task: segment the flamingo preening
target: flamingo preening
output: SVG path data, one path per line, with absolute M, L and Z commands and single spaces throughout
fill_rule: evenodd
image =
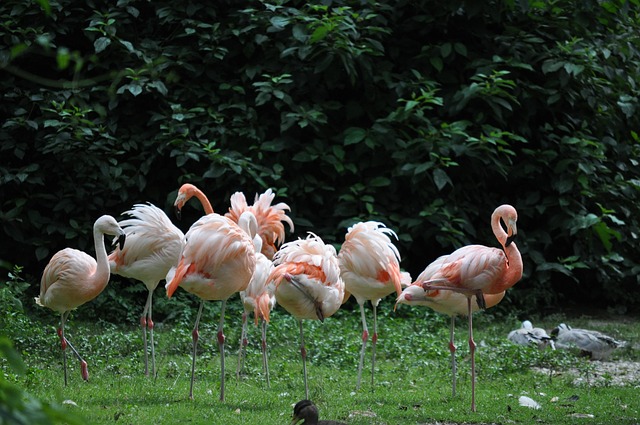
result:
M 67 369 L 66 346 L 70 348 L 81 364 L 81 373 L 84 380 L 88 380 L 88 367 L 86 362 L 65 336 L 65 323 L 71 310 L 97 297 L 105 288 L 109 281 L 110 273 L 104 239 L 105 234 L 116 236 L 121 250 L 124 245 L 126 237 L 124 232 L 112 216 L 104 215 L 96 220 L 93 227 L 93 236 L 96 255 L 95 259 L 84 252 L 70 248 L 66 248 L 56 253 L 45 267 L 41 281 L 40 294 L 34 301 L 39 305 L 49 308 L 61 314 L 61 325 L 58 331 L 61 342 L 63 357 L 64 379 L 65 387 L 67 383 Z
M 155 346 L 153 333 L 154 323 L 152 318 L 153 294 L 160 281 L 164 279 L 171 268 L 177 265 L 183 245 L 184 235 L 161 209 L 151 204 L 135 204 L 133 208 L 122 214 L 129 217 L 119 223 L 125 232 L 127 239 L 127 244 L 121 249 L 116 249 L 108 256 L 111 273 L 142 281 L 148 291 L 147 299 L 140 320 L 140 324 L 143 334 L 145 375 L 149 375 L 149 344 L 152 359 L 151 376 L 155 377 L 156 373 L 155 356 Z M 149 343 L 147 339 L 147 330 L 149 334 Z
M 377 328 L 377 307 L 381 299 L 394 291 L 400 296 L 401 290 L 400 254 L 391 241 L 390 236 L 397 237 L 394 232 L 382 223 L 373 221 L 358 223 L 349 228 L 342 246 L 338 255 L 341 276 L 345 284 L 345 293 L 354 295 L 359 305 L 363 329 L 362 340 L 358 370 L 356 389 L 360 389 L 365 351 L 369 335 L 364 308 L 364 304 L 368 299 L 371 303 L 373 312 L 372 358 L 371 384 L 373 388 L 374 380 L 376 346 L 378 337 Z
M 214 213 L 202 217 L 193 224 L 185 236 L 185 242 L 178 265 L 168 273 L 166 289 L 168 297 L 172 296 L 178 286 L 199 297 L 201 301 L 193 332 L 193 349 L 190 398 L 193 398 L 198 326 L 205 300 L 221 300 L 222 304 L 217 336 L 221 360 L 221 379 L 220 400 L 224 402 L 225 364 L 224 342 L 225 338 L 223 330 L 225 308 L 227 299 L 235 293 L 246 289 L 256 267 L 255 250 L 252 237 L 236 223 L 228 218 Z
M 274 281 L 276 301 L 281 306 L 298 320 L 300 332 L 300 349 L 303 362 L 303 370 L 305 390 L 305 398 L 309 398 L 306 363 L 306 351 L 303 332 L 303 319 L 323 321 L 334 314 L 339 308 L 344 298 L 344 283 L 340 276 L 340 270 L 336 250 L 332 245 L 326 244 L 316 234 L 310 233 L 306 239 L 300 239 L 284 243 L 274 256 L 274 268 L 269 277 L 269 281 Z
M 468 315 L 467 297 L 460 293 L 452 291 L 442 290 L 424 290 L 422 283 L 426 280 L 439 268 L 440 264 L 438 260 L 442 260 L 447 257 L 443 256 L 427 267 L 418 277 L 414 283 L 404 289 L 395 304 L 403 304 L 425 306 L 430 308 L 437 312 L 450 316 L 450 331 L 449 348 L 451 356 L 452 382 L 452 396 L 455 397 L 456 393 L 456 386 L 457 364 L 455 355 L 456 349 L 454 336 L 455 334 L 455 320 L 457 316 L 464 316 Z M 503 299 L 505 292 L 497 294 L 486 295 L 484 296 L 487 309 L 497 304 Z M 479 311 L 479 307 L 472 303 L 473 312 Z
M 521 255 L 516 245 L 513 241 L 517 234 L 517 213 L 514 207 L 505 204 L 496 208 L 491 217 L 491 226 L 494 234 L 500 244 L 502 249 L 478 245 L 469 245 L 458 249 L 444 258 L 435 260 L 441 262 L 429 280 L 422 282 L 424 290 L 447 290 L 461 293 L 467 297 L 467 312 L 469 328 L 469 343 L 471 356 L 472 380 L 472 395 L 471 410 L 476 412 L 475 395 L 475 351 L 476 345 L 473 339 L 472 316 L 472 297 L 476 297 L 477 305 L 482 309 L 486 308 L 484 294 L 500 294 L 515 284 L 522 278 L 523 266 Z M 506 232 L 501 224 L 502 220 L 506 226 Z

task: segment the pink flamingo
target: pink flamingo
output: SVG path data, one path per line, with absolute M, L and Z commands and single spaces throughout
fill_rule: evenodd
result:
M 109 282 L 110 274 L 104 240 L 104 234 L 116 236 L 121 249 L 125 242 L 125 234 L 113 217 L 105 215 L 96 220 L 93 227 L 93 235 L 96 254 L 96 259 L 81 251 L 70 248 L 66 248 L 56 253 L 45 267 L 41 281 L 40 294 L 34 299 L 38 305 L 52 309 L 61 314 L 61 325 L 58 331 L 63 355 L 64 379 L 65 387 L 67 383 L 67 369 L 66 346 L 70 348 L 81 364 L 81 373 L 84 380 L 88 381 L 88 367 L 86 362 L 65 336 L 64 327 L 70 311 L 95 298 L 103 291 Z
M 244 354 L 244 348 L 247 343 L 246 336 L 246 322 L 248 314 L 252 311 L 256 312 L 262 322 L 262 335 L 263 367 L 265 371 L 268 386 L 269 380 L 266 346 L 266 329 L 269 318 L 269 312 L 275 304 L 273 293 L 267 295 L 258 293 L 272 287 L 263 282 L 265 269 L 267 265 L 266 260 L 271 260 L 279 245 L 284 241 L 285 233 L 283 222 L 288 224 L 292 232 L 295 227 L 291 219 L 285 213 L 290 210 L 288 205 L 282 202 L 271 206 L 275 195 L 271 189 L 267 189 L 263 194 L 255 196 L 254 205 L 248 205 L 245 195 L 241 192 L 234 193 L 230 198 L 231 206 L 225 216 L 238 223 L 243 213 L 250 212 L 256 220 L 256 227 L 255 232 L 259 237 L 259 241 L 255 241 L 257 247 L 256 252 L 263 254 L 266 258 L 257 257 L 256 274 L 248 290 L 240 292 L 244 308 L 238 367 L 236 373 L 238 378 L 242 366 Z M 190 198 L 195 196 L 200 202 L 206 214 L 213 214 L 213 209 L 206 195 L 199 189 L 193 185 L 188 183 L 181 186 L 174 204 L 178 215 L 185 204 Z M 198 332 L 197 327 L 193 330 L 193 337 L 197 342 Z M 253 308 L 255 303 L 260 306 L 258 311 Z M 249 292 L 249 298 L 245 297 L 247 291 Z
M 471 407 L 472 411 L 476 411 L 475 397 L 475 351 L 476 345 L 473 339 L 472 324 L 472 296 L 476 297 L 477 305 L 482 309 L 486 308 L 484 294 L 500 294 L 515 284 L 522 278 L 523 266 L 521 255 L 516 245 L 513 241 L 517 234 L 517 213 L 514 207 L 505 204 L 496 208 L 491 217 L 491 225 L 494 235 L 501 245 L 502 249 L 493 248 L 481 245 L 469 245 L 458 249 L 444 258 L 436 260 L 441 263 L 429 280 L 422 282 L 424 290 L 447 290 L 461 293 L 467 297 L 467 312 L 469 328 L 469 343 L 471 356 L 472 388 L 472 400 Z M 501 225 L 501 220 L 506 224 L 506 232 Z
M 306 364 L 306 352 L 303 333 L 303 319 L 324 321 L 338 310 L 344 298 L 344 283 L 340 276 L 340 270 L 335 248 L 331 245 L 325 244 L 322 239 L 310 232 L 307 238 L 284 243 L 274 257 L 275 267 L 267 280 L 274 282 L 276 299 L 279 304 L 299 321 L 300 337 L 300 347 L 303 364 L 303 369 L 306 399 L 309 399 Z
M 260 252 L 262 240 L 257 234 L 254 238 L 254 244 L 256 252 L 256 267 L 253 275 L 246 289 L 240 293 L 244 309 L 242 316 L 242 328 L 236 375 L 238 380 L 244 364 L 244 349 L 248 343 L 247 336 L 247 326 L 248 314 L 253 311 L 256 326 L 261 321 L 261 348 L 262 352 L 263 368 L 266 378 L 267 386 L 270 386 L 267 352 L 267 344 L 266 333 L 271 311 L 275 305 L 275 287 L 272 282 L 267 281 L 269 276 L 274 267 L 273 262 Z
M 193 224 L 185 236 L 185 244 L 177 267 L 169 272 L 166 288 L 168 297 L 172 296 L 178 286 L 199 297 L 201 301 L 193 333 L 193 348 L 190 398 L 193 398 L 198 326 L 205 300 L 221 300 L 222 304 L 217 335 L 221 359 L 221 383 L 220 400 L 224 402 L 225 362 L 223 325 L 226 302 L 231 295 L 246 288 L 254 272 L 256 264 L 255 250 L 251 236 L 237 224 L 228 218 L 214 213 L 202 217 Z
M 285 235 L 285 228 L 283 223 L 288 223 L 291 232 L 295 229 L 292 219 L 286 215 L 286 211 L 290 211 L 290 207 L 285 203 L 281 202 L 271 206 L 275 195 L 271 189 L 267 189 L 263 194 L 257 195 L 256 193 L 254 204 L 249 206 L 243 193 L 238 191 L 232 195 L 230 200 L 231 204 L 229 211 L 225 215 L 238 223 L 239 218 L 243 212 L 250 211 L 255 216 L 258 225 L 257 232 L 262 241 L 261 253 L 271 261 L 280 244 L 284 243 Z
M 397 237 L 393 231 L 381 223 L 372 221 L 358 223 L 349 228 L 338 256 L 341 274 L 347 294 L 353 294 L 359 304 L 363 329 L 356 389 L 360 388 L 365 350 L 369 334 L 365 316 L 364 305 L 367 300 L 371 301 L 373 312 L 372 361 L 371 386 L 373 386 L 374 380 L 376 345 L 378 337 L 377 328 L 377 306 L 382 298 L 395 291 L 399 296 L 401 292 L 401 273 L 399 264 L 400 256 L 396 247 L 391 243 L 390 235 Z
M 253 310 L 256 324 L 259 318 L 262 323 L 262 340 L 261 344 L 263 359 L 263 368 L 266 375 L 267 385 L 270 386 L 267 359 L 266 330 L 269 319 L 269 313 L 275 304 L 274 286 L 268 283 L 267 278 L 273 267 L 271 261 L 280 244 L 285 240 L 285 228 L 283 223 L 288 223 L 291 232 L 295 228 L 291 218 L 285 214 L 291 209 L 284 203 L 272 204 L 275 195 L 271 189 L 267 189 L 263 194 L 256 194 L 253 205 L 248 205 L 245 195 L 241 192 L 234 193 L 230 199 L 231 206 L 225 216 L 237 222 L 244 213 L 248 212 L 252 213 L 256 220 L 257 226 L 254 242 L 258 254 L 256 271 L 247 289 L 240 292 L 244 308 L 242 319 L 242 328 L 236 375 L 238 379 L 244 363 L 245 348 L 248 343 L 247 338 L 247 317 Z
M 455 397 L 456 393 L 456 377 L 457 367 L 455 355 L 456 347 L 454 342 L 455 322 L 456 316 L 464 316 L 468 315 L 467 297 L 460 293 L 448 290 L 438 290 L 426 291 L 423 287 L 422 282 L 430 280 L 433 273 L 439 269 L 446 256 L 442 256 L 428 266 L 418 277 L 414 283 L 405 288 L 397 299 L 396 304 L 402 304 L 426 306 L 437 312 L 450 316 L 450 332 L 449 349 L 451 354 L 452 376 L 452 396 Z M 505 291 L 498 294 L 484 295 L 487 308 L 493 307 L 503 299 Z M 479 311 L 479 307 L 476 304 L 472 306 L 473 312 Z
M 109 264 L 112 273 L 125 277 L 142 281 L 148 291 L 147 299 L 140 320 L 140 324 L 143 334 L 145 375 L 149 376 L 149 368 L 147 334 L 149 330 L 152 362 L 152 376 L 156 377 L 155 348 L 153 332 L 154 324 L 152 317 L 153 293 L 161 280 L 165 278 L 171 267 L 176 266 L 180 258 L 180 254 L 183 244 L 184 234 L 176 227 L 162 210 L 151 204 L 136 204 L 133 208 L 122 214 L 131 217 L 119 222 L 127 236 L 127 245 L 122 249 L 116 249 L 109 256 Z
M 180 187 L 175 201 L 174 202 L 174 206 L 176 213 L 179 219 L 181 216 L 181 211 L 184 206 L 188 200 L 195 196 L 200 202 L 204 210 L 205 214 L 210 214 L 214 212 L 214 211 L 208 199 L 204 193 L 194 185 L 186 183 Z

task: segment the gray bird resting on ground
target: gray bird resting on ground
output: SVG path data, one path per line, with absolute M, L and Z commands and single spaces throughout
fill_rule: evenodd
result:
M 520 345 L 535 345 L 540 349 L 545 349 L 548 345 L 555 351 L 555 345 L 551 336 L 549 336 L 545 330 L 541 328 L 533 327 L 532 323 L 528 320 L 524 320 L 522 324 L 521 328 L 513 330 L 508 334 L 507 338 L 514 343 Z
M 627 343 L 616 340 L 612 337 L 597 331 L 582 329 L 575 329 L 563 323 L 551 331 L 551 335 L 554 339 L 557 348 L 564 349 L 578 348 L 582 354 L 587 355 L 593 360 L 606 360 L 614 349 L 622 347 Z

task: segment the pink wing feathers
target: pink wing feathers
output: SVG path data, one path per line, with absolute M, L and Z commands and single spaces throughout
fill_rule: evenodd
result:
M 275 292 L 277 302 L 298 319 L 304 319 L 321 320 L 334 314 L 340 307 L 344 294 L 344 283 L 341 278 L 339 266 L 335 248 L 323 242 L 321 238 L 310 232 L 306 239 L 300 239 L 283 244 L 274 257 L 275 268 L 271 273 L 269 280 L 274 282 L 276 288 Z

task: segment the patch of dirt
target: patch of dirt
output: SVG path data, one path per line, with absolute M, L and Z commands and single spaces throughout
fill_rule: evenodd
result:
M 624 361 L 594 361 L 589 363 L 589 367 L 584 369 L 572 368 L 565 370 L 555 370 L 551 371 L 547 368 L 533 368 L 533 370 L 547 376 L 551 373 L 553 378 L 565 375 L 571 376 L 574 385 L 603 386 L 607 385 L 616 386 L 631 386 L 640 388 L 640 362 Z

